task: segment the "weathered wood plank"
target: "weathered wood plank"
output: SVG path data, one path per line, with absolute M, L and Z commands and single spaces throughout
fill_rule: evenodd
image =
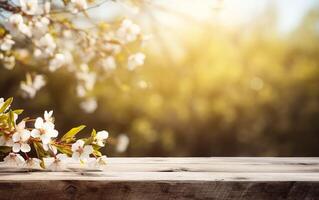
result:
M 228 199 L 258 199 L 319 199 L 319 158 L 110 158 L 108 166 L 102 171 L 91 171 L 74 164 L 70 164 L 69 172 L 39 172 L 13 171 L 0 163 L 0 199 L 26 199 L 108 199 Z

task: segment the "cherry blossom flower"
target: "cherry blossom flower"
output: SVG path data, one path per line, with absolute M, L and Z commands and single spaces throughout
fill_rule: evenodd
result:
M 96 99 L 92 97 L 93 98 L 89 98 L 80 103 L 80 106 L 83 111 L 87 113 L 92 113 L 97 109 L 98 105 Z
M 40 39 L 35 41 L 35 45 L 39 48 L 35 50 L 35 56 L 42 57 L 40 56 L 44 56 L 44 57 L 53 55 L 53 54 L 55 50 L 57 45 L 56 44 L 51 34 L 47 33 L 45 35 L 40 38 Z
M 106 167 L 107 161 L 107 157 L 105 156 L 100 156 L 102 157 L 94 158 L 90 158 L 88 161 L 88 167 L 91 168 L 96 169 L 100 169 L 104 167 L 105 165 Z
M 89 155 L 93 153 L 93 147 L 90 145 L 83 145 L 85 144 L 83 140 L 77 140 L 76 143 L 72 144 L 72 147 L 71 147 L 73 154 L 72 153 L 72 158 L 75 160 L 80 160 L 84 162 L 89 158 Z
M 42 167 L 40 166 L 41 160 L 37 158 L 29 158 L 25 161 L 24 166 L 25 167 L 35 169 L 39 169 Z
M 51 7 L 51 3 L 49 1 L 45 1 L 44 6 L 44 14 L 48 15 L 50 13 Z
M 49 69 L 52 73 L 53 72 L 62 67 L 66 62 L 66 60 L 64 54 L 58 53 L 56 54 L 55 54 L 54 58 L 50 61 L 49 65 Z
M 24 165 L 25 161 L 23 157 L 19 154 L 12 153 L 8 153 L 10 154 L 4 158 L 4 163 L 8 166 L 15 167 L 19 167 Z
M 119 29 L 117 30 L 116 35 L 119 39 L 125 43 L 132 42 L 136 40 L 138 36 L 141 32 L 141 31 L 140 27 L 136 24 L 135 24 L 131 21 L 132 20 L 127 19 L 123 20 L 121 25 Z
M 24 21 L 24 20 L 21 14 L 14 14 L 10 16 L 8 20 L 9 24 L 9 26 L 10 26 L 19 31 L 23 34 L 24 34 L 29 37 L 31 37 L 32 34 L 31 31 L 30 27 L 25 24 Z
M 109 52 L 113 54 L 116 54 L 120 53 L 122 49 L 121 45 L 108 42 L 106 42 L 103 46 L 104 49 Z
M 58 154 L 53 158 L 45 158 L 44 160 L 46 168 L 53 171 L 59 171 L 64 170 L 66 166 L 64 165 L 68 162 L 67 161 L 68 156 L 65 154 Z
M 104 130 L 102 131 L 97 132 L 95 139 L 95 143 L 99 146 L 103 147 L 105 145 L 104 143 L 107 138 L 108 138 L 109 134 L 107 131 Z
M 49 123 L 53 123 L 54 120 L 53 115 L 53 110 L 49 111 L 48 113 L 48 111 L 44 111 L 44 118 L 45 122 Z
M 129 56 L 128 61 L 128 69 L 130 70 L 132 70 L 137 69 L 135 68 L 144 64 L 145 56 L 144 54 L 139 52 L 139 53 L 134 54 Z
M 29 152 L 31 149 L 30 144 L 29 146 L 28 141 L 30 137 L 30 131 L 26 129 L 25 128 L 25 121 L 22 121 L 16 126 L 15 130 L 16 130 L 14 134 L 12 135 L 12 139 L 14 143 L 13 146 L 12 150 L 17 153 L 20 151 L 25 152 Z
M 108 56 L 108 57 L 101 60 L 101 64 L 102 68 L 106 71 L 108 71 L 116 69 L 117 65 L 116 67 L 116 63 L 115 60 L 113 56 Z
M 117 139 L 116 151 L 121 153 L 125 151 L 126 151 L 127 148 L 129 144 L 129 139 L 127 135 L 125 134 L 120 134 Z
M 5 56 L 3 59 L 3 63 L 5 68 L 9 70 L 12 70 L 15 66 L 15 57 L 13 56 Z
M 5 133 L 4 134 L 0 136 L 0 146 L 9 146 L 9 147 L 13 146 L 14 143 L 11 136 Z
M 35 138 L 40 138 L 42 141 L 43 145 L 50 143 L 51 139 L 51 138 L 59 136 L 58 135 L 58 131 L 54 129 L 54 125 L 52 122 L 48 122 L 50 123 L 44 121 L 43 118 L 39 117 L 37 117 L 35 123 L 35 130 L 34 128 L 31 132 L 31 136 Z
M 12 46 L 16 43 L 12 40 L 12 36 L 10 34 L 6 34 L 0 41 L 0 49 L 3 51 L 7 51 L 11 50 Z
M 20 0 L 20 5 L 23 12 L 29 15 L 35 15 L 37 13 L 38 9 L 38 1 L 36 0 Z
M 71 4 L 72 8 L 71 9 L 73 13 L 78 13 L 78 12 L 86 10 L 88 6 L 87 3 L 87 1 L 85 0 L 71 0 L 72 6 Z
M 32 32 L 34 36 L 34 37 L 39 38 L 41 37 L 48 32 L 48 27 L 50 23 L 50 22 L 49 18 L 45 17 L 34 17 L 33 20 L 33 32 Z
M 95 84 L 96 80 L 96 73 L 92 72 L 89 72 L 88 69 L 82 69 L 82 71 L 76 73 L 76 75 L 77 79 L 83 83 L 85 88 L 85 89 L 90 90 L 92 90 Z M 80 65 L 83 67 L 86 65 Z
M 40 90 L 44 85 L 45 87 L 46 82 L 43 75 L 41 75 L 37 74 L 36 76 L 35 74 L 33 81 L 31 77 L 32 76 L 27 76 L 27 80 L 20 83 L 20 89 L 24 92 L 25 96 L 29 97 L 30 98 L 34 98 L 38 90 Z
M 79 84 L 78 86 L 77 84 L 76 90 L 77 96 L 80 97 L 84 97 L 87 93 L 87 91 L 84 86 Z

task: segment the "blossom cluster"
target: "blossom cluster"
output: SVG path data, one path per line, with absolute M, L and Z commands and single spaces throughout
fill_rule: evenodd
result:
M 46 85 L 47 80 L 46 75 L 60 70 L 64 70 L 75 75 L 76 83 L 76 87 L 74 91 L 81 100 L 80 106 L 85 111 L 89 113 L 94 112 L 97 107 L 97 102 L 93 94 L 93 90 L 98 81 L 103 80 L 108 77 L 116 70 L 125 69 L 128 71 L 133 71 L 140 66 L 144 64 L 145 56 L 142 52 L 134 52 L 129 49 L 141 44 L 144 40 L 140 27 L 129 19 L 123 19 L 118 22 L 110 23 L 103 22 L 93 23 L 87 26 L 76 25 L 77 17 L 82 14 L 89 19 L 87 10 L 94 1 L 87 2 L 87 0 L 64 0 L 63 3 L 57 1 L 19 0 L 18 5 L 9 1 L 1 1 L 0 6 L 2 20 L 0 20 L 0 62 L 7 70 L 12 70 L 16 67 L 22 66 L 27 71 L 25 80 L 21 82 L 20 87 L 25 97 L 33 98 L 40 89 Z
M 9 153 L 4 159 L 5 164 L 9 166 L 31 168 L 44 168 L 50 170 L 63 170 L 66 166 L 65 164 L 71 160 L 74 160 L 71 162 L 78 162 L 92 168 L 102 168 L 106 163 L 106 156 L 101 154 L 100 149 L 105 146 L 105 142 L 109 135 L 107 131 L 104 130 L 96 132 L 93 128 L 90 137 L 76 140 L 75 136 L 86 126 L 81 126 L 73 128 L 62 136 L 61 138 L 58 138 L 59 132 L 56 130 L 54 122 L 53 111 L 45 111 L 43 117 L 38 117 L 35 119 L 26 118 L 19 121 L 19 116 L 24 110 L 12 110 L 10 107 L 13 100 L 12 98 L 7 99 L 5 102 L 3 98 L 0 98 L 0 150 L 4 153 Z M 34 151 L 38 157 L 34 158 L 29 155 Z

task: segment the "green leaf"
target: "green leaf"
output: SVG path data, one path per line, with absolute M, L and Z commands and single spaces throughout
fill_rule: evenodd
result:
M 62 142 L 68 142 L 74 140 L 75 135 L 85 128 L 86 126 L 84 125 L 83 125 L 73 128 L 66 133 L 61 139 Z
M 96 137 L 96 130 L 94 128 L 91 133 L 91 137 L 94 137 L 92 138 Z
M 91 133 L 91 136 L 88 138 L 83 140 L 85 141 L 85 145 L 90 145 L 94 142 L 96 135 L 96 131 L 94 128 Z
M 8 124 L 10 129 L 15 126 L 14 115 L 13 111 L 11 109 L 9 112 L 9 117 L 7 121 L 8 121 Z
M 25 110 L 21 109 L 16 109 L 18 110 L 13 110 L 13 111 L 15 114 L 19 115 Z
M 88 137 L 90 138 L 83 139 L 85 143 L 85 145 L 89 145 L 93 143 L 94 139 L 92 137 Z
M 94 144 L 92 146 L 94 150 L 98 150 L 102 148 L 101 146 Z
M 5 112 L 8 107 L 9 109 L 9 107 L 13 101 L 13 98 L 11 98 L 13 97 L 9 98 L 5 101 L 0 109 L 0 113 L 1 113 Z
M 65 147 L 61 145 L 53 145 L 56 146 L 57 150 L 60 152 L 68 155 L 71 156 L 73 152 L 72 151 L 70 147 Z
M 37 156 L 40 160 L 41 159 L 46 156 L 46 153 L 42 146 L 39 142 L 33 142 L 34 147 L 36 151 Z
M 45 168 L 45 166 L 44 161 L 45 160 L 41 159 L 40 165 L 44 170 Z
M 0 117 L 0 121 L 2 121 L 7 120 L 8 116 L 5 114 L 1 114 Z
M 101 157 L 102 156 L 101 152 L 97 151 L 99 150 L 94 150 L 93 153 L 95 156 Z
M 13 147 L 4 146 L 0 146 L 0 152 L 5 153 L 5 154 L 11 152 L 12 148 Z

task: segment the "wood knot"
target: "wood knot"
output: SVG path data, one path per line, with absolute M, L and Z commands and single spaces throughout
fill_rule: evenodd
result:
M 71 195 L 75 195 L 76 194 L 78 190 L 76 186 L 72 185 L 68 185 L 64 190 L 67 194 Z

